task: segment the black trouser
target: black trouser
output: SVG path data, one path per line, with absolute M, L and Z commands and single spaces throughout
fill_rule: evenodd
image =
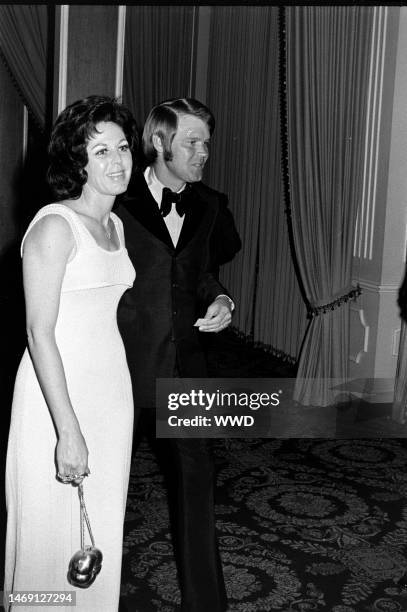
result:
M 155 416 L 151 410 L 143 410 L 140 414 L 138 432 L 147 435 L 166 478 L 169 496 L 169 505 L 175 555 L 178 569 L 182 599 L 181 611 L 186 612 L 224 612 L 228 606 L 215 528 L 214 503 L 214 468 L 211 447 L 208 440 L 193 438 L 155 439 Z

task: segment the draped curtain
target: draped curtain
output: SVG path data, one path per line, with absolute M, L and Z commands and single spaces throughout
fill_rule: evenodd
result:
M 0 53 L 10 73 L 25 104 L 39 126 L 44 129 L 46 118 L 46 90 L 47 68 L 47 34 L 48 22 L 46 5 L 1 5 L 0 10 Z
M 289 250 L 286 223 L 283 209 L 280 160 L 280 141 L 278 99 L 278 13 L 277 7 L 212 7 L 209 49 L 207 103 L 216 116 L 216 128 L 211 146 L 211 156 L 208 163 L 208 181 L 211 186 L 228 193 L 231 207 L 243 244 L 242 250 L 231 263 L 221 268 L 221 280 L 231 292 L 237 304 L 234 323 L 238 330 L 258 343 L 272 348 L 274 352 L 296 358 L 304 331 L 305 308 L 299 292 Z
M 363 7 L 286 7 L 287 120 L 292 217 L 294 241 L 302 281 L 314 315 L 308 329 L 300 359 L 294 399 L 306 405 L 330 405 L 335 398 L 329 379 L 345 380 L 348 372 L 349 321 L 349 299 L 352 295 L 352 254 L 357 208 L 361 197 L 370 53 L 373 17 L 373 8 Z
M 402 318 L 401 325 L 398 358 L 395 379 L 394 397 L 392 411 L 392 418 L 403 425 L 406 421 L 407 399 L 407 330 L 407 324 Z
M 189 96 L 191 81 L 191 63 L 193 39 L 194 6 L 126 6 L 126 24 L 123 87 L 123 101 L 133 112 L 139 125 L 143 125 L 151 108 L 162 100 L 174 97 Z

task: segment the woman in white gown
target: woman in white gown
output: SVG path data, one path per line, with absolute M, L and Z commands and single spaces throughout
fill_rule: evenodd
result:
M 49 181 L 57 196 L 57 203 L 42 207 L 31 222 L 22 242 L 23 272 L 27 319 L 28 348 L 21 361 L 15 384 L 6 468 L 7 529 L 4 591 L 6 610 L 14 609 L 10 602 L 17 591 L 52 593 L 66 590 L 76 595 L 76 607 L 61 608 L 86 612 L 114 612 L 118 610 L 122 553 L 122 534 L 130 465 L 133 419 L 132 390 L 123 346 L 116 322 L 116 308 L 122 294 L 134 281 L 135 273 L 126 251 L 121 220 L 111 211 L 116 196 L 126 190 L 132 170 L 132 151 L 137 143 L 135 123 L 129 111 L 112 99 L 102 96 L 92 96 L 68 106 L 58 117 L 51 135 Z M 86 504 L 96 545 L 104 553 L 101 573 L 87 590 L 72 587 L 67 578 L 69 559 L 80 547 L 80 523 L 77 485 L 83 483 Z M 33 610 L 20 604 L 18 610 Z

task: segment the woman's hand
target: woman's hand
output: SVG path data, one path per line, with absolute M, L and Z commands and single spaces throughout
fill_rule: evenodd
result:
M 79 429 L 72 431 L 62 433 L 59 437 L 56 448 L 57 477 L 65 484 L 74 484 L 78 485 L 82 482 L 84 477 L 90 473 L 88 465 L 88 451 L 85 440 Z

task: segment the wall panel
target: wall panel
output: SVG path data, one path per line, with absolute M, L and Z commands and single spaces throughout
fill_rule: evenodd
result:
M 206 100 L 215 115 L 217 123 L 211 147 L 211 155 L 207 168 L 210 185 L 229 194 L 230 204 L 243 244 L 241 251 L 232 262 L 221 268 L 221 279 L 236 301 L 237 306 L 233 324 L 245 335 L 253 338 L 256 343 L 272 348 L 274 352 L 297 358 L 306 325 L 304 304 L 299 291 L 290 253 L 283 198 L 280 159 L 280 143 L 278 89 L 278 9 L 274 7 L 213 7 L 211 13 Z
M 67 93 L 66 104 L 91 94 L 115 95 L 116 52 L 117 40 L 118 7 L 113 5 L 97 5 L 93 6 L 77 5 L 69 5 L 69 12 L 67 87 Z
M 0 255 L 1 257 L 16 238 L 18 232 L 17 211 L 19 187 L 19 178 L 22 169 L 23 147 L 23 105 L 4 65 L 0 61 L 0 89 L 1 93 L 0 100 L 0 182 Z
M 24 116 L 24 107 L 4 65 L 0 61 L 0 232 L 0 275 L 1 279 L 0 302 L 0 318 L 2 325 L 0 348 L 0 392 L 2 401 L 3 425 L 0 435 L 0 446 L 5 447 L 8 430 L 7 423 L 10 408 L 15 374 L 25 341 L 25 332 L 21 275 L 21 260 L 19 254 L 19 246 L 24 210 L 22 191 L 24 181 L 22 176 Z M 0 504 L 0 520 L 2 515 L 3 508 Z

